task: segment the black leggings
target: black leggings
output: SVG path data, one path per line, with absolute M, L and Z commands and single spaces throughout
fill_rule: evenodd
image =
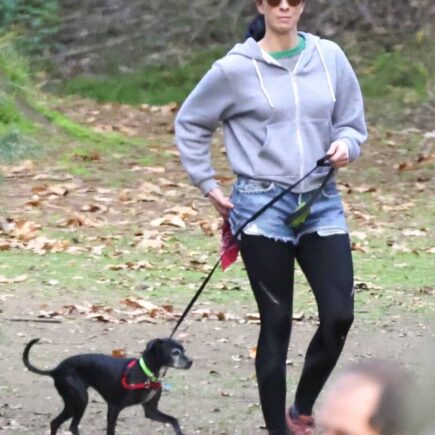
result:
M 265 237 L 242 234 L 240 246 L 242 256 L 257 303 L 261 319 L 261 325 L 255 364 L 261 404 L 267 428 L 271 434 L 286 434 L 285 412 L 286 390 L 286 361 L 291 331 L 291 320 L 293 304 L 293 292 L 294 262 L 296 258 L 314 293 L 318 308 L 320 324 L 307 350 L 303 371 L 298 385 L 294 404 L 300 414 L 311 415 L 314 403 L 334 367 L 343 348 L 345 339 L 353 320 L 353 267 L 348 234 L 333 235 L 325 237 L 312 233 L 302 237 L 297 248 L 293 244 L 273 240 Z

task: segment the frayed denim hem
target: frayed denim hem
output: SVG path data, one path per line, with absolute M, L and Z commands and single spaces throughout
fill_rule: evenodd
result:
M 344 234 L 348 234 L 348 229 L 346 228 L 335 226 L 314 226 L 316 227 L 308 228 L 302 232 L 297 235 L 296 244 L 294 245 L 298 245 L 300 240 L 302 236 L 316 232 L 322 237 L 326 237 L 334 235 Z M 327 236 L 326 234 L 321 234 L 322 231 L 326 231 L 328 232 Z
M 291 237 L 280 236 L 272 235 L 274 234 L 269 234 L 261 229 L 254 223 L 252 223 L 247 226 L 242 232 L 247 235 L 260 236 L 261 236 L 278 241 L 282 242 L 289 243 L 289 242 L 295 245 L 295 239 Z
M 348 234 L 347 228 L 340 227 L 334 226 L 318 226 L 307 229 L 299 234 L 298 233 L 296 238 L 282 236 L 278 236 L 274 234 L 269 234 L 261 229 L 255 222 L 249 224 L 246 228 L 242 230 L 242 233 L 253 236 L 260 236 L 268 238 L 277 241 L 287 243 L 291 243 L 296 247 L 299 243 L 300 239 L 305 235 L 317 232 L 321 237 L 326 237 L 334 235 L 344 234 Z M 232 222 L 230 221 L 231 230 L 233 235 L 237 232 L 234 227 Z M 237 237 L 237 242 L 240 242 L 241 238 L 241 234 Z M 328 234 L 320 234 L 323 232 L 328 232 Z

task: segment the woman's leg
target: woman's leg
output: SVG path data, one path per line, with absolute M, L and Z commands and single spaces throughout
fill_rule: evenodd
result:
M 284 413 L 286 396 L 286 361 L 291 330 L 294 264 L 294 248 L 292 244 L 273 240 L 262 236 L 256 236 L 243 234 L 240 245 L 240 249 L 254 295 L 256 299 L 261 319 L 261 326 L 255 364 L 261 404 L 267 428 L 270 434 L 282 435 L 287 433 Z
M 295 401 L 295 408 L 300 414 L 311 415 L 314 403 L 336 363 L 342 351 L 347 334 L 353 321 L 354 300 L 353 295 L 353 268 L 349 236 L 345 234 L 334 235 L 323 237 L 315 233 L 302 236 L 296 251 L 296 257 L 314 293 L 318 307 L 320 324 L 307 350 L 303 371 L 297 389 Z

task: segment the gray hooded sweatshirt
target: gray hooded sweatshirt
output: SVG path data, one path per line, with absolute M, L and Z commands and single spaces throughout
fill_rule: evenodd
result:
M 211 163 L 210 151 L 212 136 L 219 123 L 223 123 L 225 145 L 228 159 L 235 174 L 257 179 L 274 181 L 283 185 L 292 185 L 314 167 L 317 160 L 323 157 L 333 141 L 341 140 L 348 144 L 351 162 L 360 155 L 360 146 L 367 138 L 362 95 L 355 73 L 342 50 L 332 41 L 321 39 L 310 34 L 300 33 L 306 40 L 306 48 L 300 55 L 293 71 L 289 71 L 261 49 L 255 40 L 250 38 L 242 44 L 238 44 L 224 57 L 216 61 L 184 102 L 175 120 L 176 141 L 180 152 L 182 162 L 192 181 L 205 194 L 218 186 Z M 294 191 L 305 192 L 315 189 L 321 182 L 328 168 L 319 168 Z

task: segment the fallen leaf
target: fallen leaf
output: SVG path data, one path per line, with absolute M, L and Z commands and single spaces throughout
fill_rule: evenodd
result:
M 139 188 L 139 191 L 149 193 L 153 193 L 157 195 L 161 195 L 162 193 L 160 187 L 152 183 L 148 182 L 143 182 Z
M 219 312 L 216 314 L 219 321 L 224 321 L 226 320 L 226 316 L 224 312 Z
M 31 240 L 37 236 L 37 232 L 42 228 L 40 224 L 36 224 L 33 222 L 20 220 L 15 222 L 15 226 L 12 233 L 13 236 L 20 240 L 27 241 Z
M 373 193 L 378 191 L 378 188 L 374 186 L 360 185 L 360 186 L 351 188 L 354 189 L 352 190 L 358 193 Z
M 30 160 L 26 160 L 22 162 L 19 165 L 11 166 L 6 165 L 0 166 L 0 169 L 5 176 L 5 177 L 9 178 L 17 176 L 27 175 L 31 175 L 34 172 L 35 168 L 34 162 Z
M 292 320 L 301 321 L 304 319 L 304 313 L 302 312 L 297 312 L 299 313 L 294 313 L 292 317 L 294 319 Z
M 0 275 L 0 284 L 9 284 L 20 283 L 26 281 L 28 277 L 27 275 L 23 275 L 12 278 L 8 278 L 4 276 Z
M 65 186 L 61 185 L 50 186 L 48 192 L 58 196 L 63 196 L 67 195 L 69 191 L 68 190 Z
M 38 185 L 34 186 L 31 188 L 31 192 L 35 194 L 46 194 L 48 190 L 49 186 L 48 184 L 41 184 L 43 185 Z
M 159 307 L 152 303 L 148 301 L 143 299 L 133 298 L 126 298 L 121 301 L 123 304 L 131 308 L 140 308 L 144 309 L 148 311 L 154 310 L 159 308 Z
M 363 247 L 362 246 L 362 245 L 352 241 L 351 246 L 352 251 L 358 251 L 363 253 L 367 253 L 367 249 Z
M 132 199 L 131 193 L 130 189 L 124 189 L 118 193 L 118 200 L 122 202 L 124 202 L 131 201 Z
M 410 229 L 402 231 L 402 233 L 404 236 L 413 237 L 420 237 L 425 236 L 427 235 L 426 231 L 424 231 L 416 229 Z
M 38 198 L 34 198 L 34 199 L 29 200 L 24 203 L 25 206 L 32 207 L 41 207 L 43 203 L 43 201 Z
M 179 216 L 168 215 L 161 218 L 158 218 L 151 221 L 150 224 L 152 227 L 156 227 L 164 225 L 174 226 L 175 227 L 185 229 L 186 225 L 182 218 Z
M 117 358 L 124 358 L 126 357 L 126 353 L 125 349 L 113 349 L 112 352 L 112 357 Z
M 254 347 L 249 348 L 249 356 L 251 359 L 255 359 L 257 354 L 257 346 L 252 346 Z
M 165 210 L 165 213 L 173 213 L 178 215 L 183 219 L 190 217 L 193 217 L 198 215 L 198 211 L 191 207 L 181 206 L 176 206 Z
M 81 211 L 93 213 L 103 213 L 108 211 L 108 207 L 105 206 L 101 204 L 86 204 L 81 207 Z
M 218 221 L 201 220 L 196 222 L 201 228 L 204 233 L 208 236 L 211 237 L 215 235 L 219 230 L 219 223 L 216 222 Z

